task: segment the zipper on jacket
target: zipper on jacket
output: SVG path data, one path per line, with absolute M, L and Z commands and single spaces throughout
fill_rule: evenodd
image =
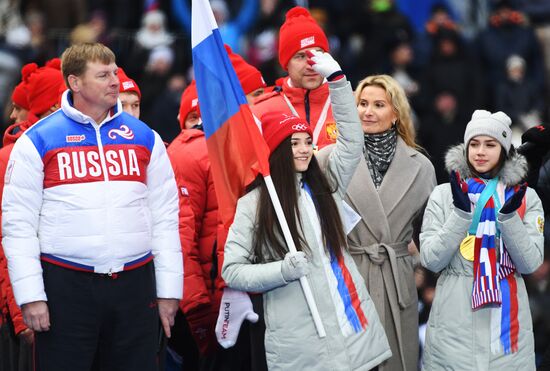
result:
M 104 181 L 108 182 L 109 178 L 105 155 L 101 138 L 101 134 L 100 132 L 101 126 L 96 123 L 92 123 L 96 133 L 96 138 L 98 150 L 100 158 L 101 165 L 104 175 Z M 108 277 L 113 279 L 117 279 L 117 274 L 112 272 L 112 268 L 109 268 Z M 113 253 L 111 252 L 109 259 L 112 263 Z M 110 219 L 110 214 L 108 211 L 105 217 Z M 107 219 L 107 223 L 109 220 Z
M 309 98 L 310 90 L 307 90 L 304 99 L 305 113 L 306 117 L 305 118 L 308 124 L 310 124 L 310 103 Z
M 105 181 L 109 181 L 108 171 L 107 169 L 105 156 L 102 143 L 100 130 L 100 126 L 95 123 L 91 123 L 94 128 L 96 132 L 96 137 L 99 155 L 100 157 L 101 166 L 104 174 L 104 179 Z

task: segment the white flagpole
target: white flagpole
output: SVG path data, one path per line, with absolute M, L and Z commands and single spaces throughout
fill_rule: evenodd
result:
M 285 240 L 290 252 L 294 254 L 297 250 L 293 240 L 276 191 L 272 179 L 270 175 L 264 177 L 265 182 L 278 219 L 282 229 Z M 320 338 L 326 337 L 326 333 L 322 322 L 308 281 L 305 275 L 300 278 L 301 285 L 317 331 Z
M 211 7 L 207 0 L 192 0 L 192 48 L 208 34 L 217 27 Z M 279 199 L 270 176 L 264 176 L 270 197 L 274 206 L 279 222 L 282 228 L 284 237 L 290 252 L 297 252 L 297 251 L 281 207 Z M 307 278 L 303 276 L 300 281 L 306 300 L 314 321 L 319 337 L 323 338 L 327 336 L 323 325 Z M 207 24 L 211 26 L 209 30 L 197 26 Z M 257 125 L 260 121 L 255 117 Z M 262 128 L 260 123 L 259 128 Z

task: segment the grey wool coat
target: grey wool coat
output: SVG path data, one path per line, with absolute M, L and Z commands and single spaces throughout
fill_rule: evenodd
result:
M 454 207 L 451 186 L 447 183 L 438 186 L 433 192 L 426 208 L 422 227 L 420 252 L 422 265 L 434 272 L 441 272 L 437 282 L 435 296 L 428 322 L 423 360 L 423 370 L 484 371 L 496 370 L 500 371 L 535 370 L 534 340 L 528 298 L 522 275 L 531 273 L 539 267 L 543 260 L 543 240 L 542 227 L 544 223 L 541 201 L 533 189 L 528 188 L 525 197 L 525 213 L 522 220 L 516 211 L 509 214 L 498 213 L 496 223 L 501 233 L 501 237 L 516 268 L 514 275 L 517 285 L 519 331 L 518 336 L 518 351 L 505 355 L 498 339 L 491 347 L 491 320 L 495 318 L 498 325 L 500 317 L 497 306 L 486 306 L 473 310 L 471 304 L 473 281 L 473 262 L 464 259 L 458 247 L 466 235 L 472 221 L 473 212 L 467 213 Z M 525 174 L 527 163 L 522 156 L 516 155 L 506 161 L 499 174 L 500 187 L 517 185 Z M 465 159 L 463 144 L 451 149 L 446 156 L 447 170 L 458 170 L 463 178 L 470 178 L 471 174 Z
M 381 323 L 362 279 L 349 253 L 343 251 L 344 262 L 354 283 L 361 308 L 369 322 L 362 331 L 345 334 L 341 326 L 343 317 L 338 316 L 337 304 L 329 283 L 334 276 L 330 268 L 327 250 L 319 242 L 319 224 L 315 208 L 297 182 L 299 191 L 298 206 L 301 217 L 301 232 L 309 248 L 307 253 L 310 269 L 307 277 L 327 335 L 324 339 L 318 336 L 299 281 L 285 282 L 281 272 L 282 260 L 277 260 L 255 265 L 252 244 L 255 226 L 262 221 L 255 220 L 259 193 L 257 188 L 239 199 L 235 218 L 226 241 L 222 276 L 229 287 L 240 290 L 263 293 L 264 316 L 266 328 L 265 341 L 267 365 L 270 370 L 298 370 L 302 371 L 345 370 L 368 371 L 392 355 Z M 350 84 L 343 79 L 329 83 L 332 108 L 340 133 L 332 156 L 328 161 L 333 180 L 337 182 L 339 190 L 333 195 L 341 213 L 342 198 L 361 156 L 361 132 Z
M 412 371 L 417 369 L 418 359 L 418 300 L 414 277 L 415 258 L 409 255 L 407 246 L 413 238 L 414 226 L 418 226 L 418 233 L 424 208 L 430 194 L 436 184 L 435 172 L 432 163 L 423 155 L 408 145 L 398 136 L 396 152 L 379 189 L 375 188 L 364 155 L 362 158 L 348 188 L 345 200 L 362 218 L 348 236 L 349 249 L 364 279 L 388 337 L 393 356 L 379 366 L 379 371 Z M 324 160 L 331 151 L 332 147 L 327 147 L 320 151 L 320 157 Z

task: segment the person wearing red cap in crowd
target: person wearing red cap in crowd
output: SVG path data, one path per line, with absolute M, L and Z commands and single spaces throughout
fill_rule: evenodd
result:
M 46 66 L 40 68 L 34 63 L 27 64 L 22 69 L 22 81 L 14 90 L 12 97 L 14 108 L 11 117 L 15 122 L 4 132 L 3 147 L 0 151 L 0 201 L 3 192 L 5 175 L 10 155 L 16 140 L 33 124 L 39 119 L 48 115 L 57 109 L 59 97 L 59 87 L 64 85 L 59 66 L 56 59 L 47 62 Z M 19 370 L 29 370 L 33 369 L 32 360 L 32 344 L 34 340 L 34 333 L 24 323 L 20 308 L 16 303 L 9 277 L 3 249 L 0 245 L 0 294 L 5 297 L 9 316 L 13 325 L 12 339 L 20 347 L 12 348 L 11 353 L 2 353 L 5 360 L 9 360 L 12 367 Z M 22 342 L 13 338 L 14 335 L 23 340 Z M 38 89 L 40 94 L 30 92 Z M 16 112 L 16 107 L 20 108 Z
M 317 73 L 307 62 L 306 50 L 315 50 L 329 52 L 329 45 L 327 37 L 321 28 L 311 16 L 307 9 L 298 6 L 289 10 L 286 14 L 286 19 L 280 29 L 279 36 L 279 63 L 288 74 L 273 91 L 258 98 L 254 103 L 252 110 L 256 117 L 261 117 L 264 113 L 275 110 L 293 114 L 306 120 L 312 126 L 314 146 L 321 148 L 336 141 L 337 135 L 336 125 L 332 113 L 330 102 L 328 85 L 325 78 Z
M 32 72 L 34 72 L 38 67 L 36 63 L 30 63 L 23 66 L 21 72 L 22 76 L 22 80 L 14 89 L 12 93 L 12 110 L 10 114 L 10 119 L 14 120 L 14 123 L 24 122 L 27 118 L 29 109 L 28 94 L 27 86 L 28 78 Z
M 235 290 L 263 293 L 265 326 L 265 354 L 269 370 L 370 370 L 392 355 L 383 328 L 359 271 L 346 248 L 346 231 L 353 226 L 345 217 L 343 199 L 348 185 L 362 156 L 362 136 L 351 87 L 337 63 L 327 52 L 312 52 L 307 60 L 317 74 L 328 80 L 331 101 L 340 134 L 326 168 L 322 170 L 313 152 L 313 130 L 304 118 L 278 111 L 267 112 L 261 118 L 263 136 L 270 150 L 269 160 L 271 176 L 287 221 L 290 233 L 298 251 L 289 253 L 262 175 L 258 176 L 246 195 L 239 199 L 236 214 L 226 242 L 222 275 L 228 287 Z M 305 276 L 309 282 L 326 334 L 325 338 L 319 337 L 303 293 L 299 279 Z M 238 327 L 243 318 L 231 318 L 234 310 L 230 305 L 226 321 L 227 332 L 235 336 L 232 326 Z
M 10 155 L 2 202 L 2 243 L 7 258 L 14 295 L 27 326 L 35 331 L 35 358 L 37 370 L 90 370 L 96 354 L 100 369 L 135 370 L 158 370 L 159 329 L 170 337 L 170 328 L 183 292 L 183 266 L 178 230 L 177 190 L 173 172 L 161 138 L 144 123 L 122 111 L 119 99 L 119 83 L 114 53 L 100 42 L 71 45 L 62 55 L 62 78 L 69 88 L 63 95 L 60 109 L 27 129 L 16 142 Z M 59 79 L 44 68 L 48 80 L 29 88 L 30 113 L 39 117 L 51 110 L 52 101 L 57 105 L 57 97 L 51 101 L 45 92 L 47 86 L 57 93 L 60 87 L 52 83 Z
M 55 58 L 46 63 L 44 67 L 40 68 L 34 73 L 29 76 L 28 87 L 28 97 L 30 108 L 28 116 L 28 120 L 33 124 L 37 121 L 49 115 L 59 109 L 60 105 L 60 97 L 59 93 L 65 90 L 64 81 L 61 72 L 61 59 Z
M 183 313 L 203 359 L 201 363 L 215 365 L 224 356 L 220 354 L 221 349 L 217 343 L 214 332 L 214 328 L 218 314 L 223 285 L 220 274 L 213 278 L 219 270 L 216 257 L 223 260 L 223 249 L 226 232 L 221 226 L 217 212 L 218 206 L 210 168 L 210 163 L 201 118 L 195 81 L 192 81 L 182 95 L 178 117 L 182 131 L 168 147 L 168 153 L 171 159 L 180 192 L 180 208 L 190 203 L 193 209 L 196 235 L 192 245 L 186 246 L 182 244 L 184 250 L 185 278 L 185 288 L 184 297 L 180 304 L 180 308 Z M 226 45 L 226 49 L 249 104 L 258 96 L 262 94 L 266 85 L 260 72 L 244 60 L 240 55 L 233 53 L 230 47 Z M 180 234 L 182 241 L 185 234 L 186 224 L 180 212 Z M 187 359 L 184 355 L 186 367 L 190 367 Z M 181 349 L 187 353 L 190 349 Z
M 224 46 L 226 50 L 240 82 L 249 104 L 252 105 L 255 99 L 263 94 L 267 85 L 264 80 L 260 71 L 256 68 L 248 63 L 238 54 L 233 52 L 231 48 L 227 45 Z
M 121 102 L 123 110 L 134 117 L 139 119 L 140 115 L 140 110 L 141 92 L 136 82 L 132 79 L 128 77 L 123 69 L 119 66 L 118 72 L 118 76 L 120 84 L 119 94 L 119 98 Z

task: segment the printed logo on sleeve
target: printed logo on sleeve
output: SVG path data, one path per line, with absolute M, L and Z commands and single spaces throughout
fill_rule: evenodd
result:
M 542 216 L 538 216 L 537 219 L 536 224 L 537 222 L 537 229 L 541 235 L 544 231 L 544 218 Z
M 337 139 L 338 135 L 338 130 L 335 122 L 327 122 L 326 125 L 326 129 L 327 139 L 334 141 Z
M 180 189 L 182 196 L 189 196 L 189 193 L 187 188 L 185 187 L 180 187 Z
M 4 184 L 9 184 L 11 179 L 11 177 L 15 163 L 15 161 L 13 160 L 9 160 L 6 170 L 4 182 L 6 183 Z

